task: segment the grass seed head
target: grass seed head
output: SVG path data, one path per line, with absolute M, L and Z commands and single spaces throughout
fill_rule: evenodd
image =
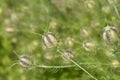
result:
M 86 0 L 85 3 L 85 7 L 89 9 L 92 9 L 95 5 L 95 4 L 94 0 Z
M 86 51 L 90 51 L 94 49 L 95 45 L 96 44 L 92 41 L 88 40 L 83 43 L 83 47 L 85 50 Z
M 89 31 L 87 29 L 84 29 L 80 30 L 80 32 L 81 36 L 85 37 L 89 36 Z
M 72 47 L 74 44 L 74 39 L 70 37 L 68 37 L 65 41 L 65 45 L 70 46 L 68 47 Z
M 42 37 L 42 42 L 45 49 L 48 48 L 52 48 L 56 46 L 57 46 L 57 40 L 54 34 L 53 33 L 49 33 L 45 35 Z
M 119 65 L 119 61 L 117 60 L 113 60 L 112 63 L 111 63 L 113 68 L 117 68 Z
M 113 5 L 117 3 L 117 0 L 108 0 L 109 4 Z
M 71 61 L 70 60 L 70 58 L 74 58 L 74 53 L 71 51 L 73 50 L 67 49 L 62 56 L 62 59 L 67 62 Z
M 104 40 L 108 42 L 115 41 L 118 39 L 118 34 L 117 36 L 118 31 L 116 27 L 108 26 L 107 25 L 104 29 L 102 36 Z
M 109 14 L 111 12 L 110 7 L 111 6 L 104 6 L 103 5 L 102 10 L 105 14 Z
M 21 57 L 20 55 L 20 63 L 19 61 L 20 66 L 25 67 L 23 68 L 27 68 L 31 66 L 32 64 L 32 58 L 30 56 L 26 55 L 22 55 Z

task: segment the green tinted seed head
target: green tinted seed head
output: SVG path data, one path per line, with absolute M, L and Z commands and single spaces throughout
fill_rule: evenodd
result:
M 117 60 L 112 60 L 111 64 L 113 68 L 117 68 L 119 65 L 119 61 Z
M 84 42 L 83 43 L 83 47 L 85 50 L 86 51 L 92 51 L 95 47 L 95 43 L 92 41 L 88 40 Z
M 86 37 L 89 36 L 89 32 L 90 33 L 87 29 L 82 29 L 80 30 L 80 34 L 82 37 Z
M 117 36 L 118 30 L 116 27 L 108 26 L 106 26 L 104 29 L 102 36 L 104 40 L 108 42 L 115 41 L 118 39 L 118 34 Z
M 65 41 L 65 45 L 70 46 L 68 47 L 72 47 L 74 44 L 74 39 L 70 37 L 68 37 Z
M 86 8 L 90 9 L 94 8 L 95 4 L 94 0 L 86 0 L 84 4 Z
M 112 4 L 113 5 L 117 3 L 119 1 L 115 0 L 108 0 L 109 4 Z

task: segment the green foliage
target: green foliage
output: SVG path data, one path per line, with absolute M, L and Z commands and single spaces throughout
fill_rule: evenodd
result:
M 0 80 L 91 80 L 95 79 L 89 75 L 95 76 L 94 77 L 99 80 L 120 80 L 120 67 L 119 69 L 120 63 L 120 44 L 119 37 L 120 21 L 119 23 L 120 17 L 120 0 L 1 0 L 0 3 L 0 66 Z M 42 40 L 42 36 L 45 36 L 48 32 L 52 32 L 59 43 L 54 48 L 46 49 L 43 48 Z M 104 28 L 107 26 L 111 26 L 115 27 L 118 31 L 117 33 L 118 37 L 116 41 L 112 41 L 110 42 L 104 41 L 103 36 Z M 18 62 L 20 56 L 25 54 L 32 56 L 34 65 L 31 69 L 27 69 L 20 66 Z M 66 60 L 63 59 L 62 54 L 68 49 L 72 51 L 72 57 L 68 56 Z M 11 66 L 16 63 L 17 61 L 17 65 Z M 108 37 L 105 35 L 105 40 Z M 79 68 L 78 66 L 82 67 L 83 69 Z M 88 71 L 90 75 L 85 72 Z M 17 55 L 13 52 L 16 51 Z M 75 65 L 74 63 L 75 60 Z

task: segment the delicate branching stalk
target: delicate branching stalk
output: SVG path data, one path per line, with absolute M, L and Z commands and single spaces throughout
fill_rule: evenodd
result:
M 69 59 L 70 59 L 71 62 L 75 65 L 86 73 L 92 78 L 95 80 L 99 80 L 96 78 L 86 70 L 81 66 L 68 56 L 64 55 Z M 63 52 L 58 49 L 57 48 L 57 52 L 58 52 L 63 55 Z
M 92 78 L 95 80 L 99 80 L 96 78 L 86 70 L 73 60 L 71 58 L 71 62 L 75 64 L 75 65 L 81 69 L 86 73 Z
M 43 65 L 44 64 L 35 66 L 37 68 L 66 68 L 75 67 L 75 65 L 70 65 L 58 66 L 51 66 Z
M 11 65 L 9 65 L 11 66 L 7 68 L 7 72 L 8 71 L 13 67 L 18 64 L 20 63 L 17 62 L 15 63 Z
M 41 37 L 43 36 L 43 35 L 33 31 L 21 30 L 13 30 L 16 32 L 23 32 L 27 33 L 25 32 L 37 35 Z
M 116 3 L 118 3 L 117 0 L 108 0 L 109 4 L 113 6 L 116 14 L 120 20 L 120 15 L 118 10 L 116 6 Z

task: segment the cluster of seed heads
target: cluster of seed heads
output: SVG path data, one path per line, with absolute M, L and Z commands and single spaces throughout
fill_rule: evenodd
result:
M 118 29 L 115 27 L 111 26 L 107 26 L 105 27 L 104 27 L 102 35 L 102 37 L 106 42 L 110 42 L 115 41 L 118 39 Z M 47 49 L 53 48 L 57 47 L 58 42 L 54 33 L 50 32 L 42 36 L 42 43 L 44 48 Z M 72 50 L 70 49 L 68 49 L 62 52 L 59 50 L 57 51 L 61 53 L 62 58 L 65 62 L 69 61 L 73 61 L 71 62 L 73 63 L 78 67 L 88 74 L 89 75 L 93 78 L 93 79 L 98 80 L 88 72 L 78 64 L 74 61 L 72 59 L 74 58 L 74 54 Z M 28 67 L 34 66 L 33 63 L 33 59 L 28 55 L 23 55 L 19 57 L 19 62 L 20 66 L 22 66 L 24 68 L 30 68 Z M 89 51 L 94 50 L 95 46 L 95 45 L 94 41 L 89 40 L 85 40 L 83 43 L 82 47 L 87 51 Z M 95 4 L 94 0 L 86 0 L 85 3 L 86 8 L 91 9 L 93 9 L 94 8 L 96 4 Z M 74 39 L 70 38 L 67 38 L 65 44 L 70 47 L 74 46 L 73 45 Z M 85 29 L 81 30 L 81 34 L 83 38 L 84 37 L 85 38 L 89 36 L 89 31 L 86 30 L 88 29 Z M 108 13 L 106 14 L 110 13 L 110 11 L 109 7 L 106 6 L 102 8 L 103 12 Z M 12 27 L 10 26 L 9 25 L 6 29 L 7 32 L 10 33 L 14 31 Z M 113 67 L 114 67 L 118 66 L 119 62 L 120 61 L 114 60 L 112 63 Z M 117 3 L 117 0 L 108 0 L 109 4 L 112 4 L 113 5 Z M 50 24 L 53 29 L 55 29 L 57 24 L 56 23 L 54 20 L 51 24 Z M 12 17 L 13 18 L 16 20 L 17 20 L 15 13 Z M 50 57 L 46 57 L 48 60 L 52 58 L 53 57 L 48 56 Z M 116 10 L 117 15 L 119 16 L 118 12 Z M 43 65 L 42 65 L 42 67 L 47 67 Z M 47 56 L 50 54 L 45 55 Z M 58 65 L 57 67 L 59 67 Z M 7 21 L 6 22 L 7 24 Z
M 54 34 L 53 33 L 49 33 L 45 35 L 42 37 L 43 48 L 44 47 L 46 49 L 51 48 L 55 48 L 53 47 L 57 46 L 57 40 Z M 32 66 L 33 62 L 32 58 L 28 55 L 22 55 L 21 57 L 20 55 L 19 62 L 20 66 L 25 67 L 23 68 L 28 68 Z
M 46 35 L 42 36 L 42 42 L 45 49 L 55 48 L 57 46 L 58 42 L 55 36 L 52 32 L 47 33 Z M 74 56 L 74 54 L 72 50 L 70 49 L 68 49 L 63 52 L 59 50 L 56 50 L 60 53 L 61 53 L 62 58 L 65 62 L 69 62 L 70 61 L 75 64 L 75 65 L 81 69 L 94 79 L 97 80 L 97 79 L 88 72 L 73 60 Z M 114 41 L 116 39 L 117 35 L 117 28 L 110 26 L 106 26 L 104 29 L 102 36 L 104 40 L 110 42 L 110 41 Z M 32 66 L 33 64 L 33 60 L 30 56 L 26 55 L 23 55 L 19 57 L 19 62 L 20 66 L 25 67 L 23 68 L 28 68 Z M 94 41 L 87 40 L 83 43 L 83 47 L 86 51 L 90 51 L 94 49 L 95 45 Z M 66 43 L 71 45 L 72 44 L 72 40 L 70 38 L 66 39 L 70 42 L 67 43 L 66 41 Z M 50 66 L 51 67 L 45 66 L 40 66 L 38 67 L 42 67 L 47 68 L 45 67 L 50 68 L 52 67 Z M 85 35 L 87 34 L 88 37 L 87 31 L 85 30 L 82 31 L 86 34 Z M 118 63 L 116 62 L 117 63 L 113 62 L 113 65 L 116 64 Z M 67 66 L 63 66 L 61 67 L 65 67 Z M 59 67 L 58 65 L 57 67 Z
M 107 26 L 109 25 L 105 26 L 102 32 L 102 37 L 105 42 L 110 43 L 108 42 L 113 42 L 118 40 L 118 29 L 117 28 L 113 26 Z M 83 47 L 86 51 L 90 51 L 94 49 L 95 45 L 95 42 L 90 40 L 87 40 L 83 42 Z M 86 34 L 82 34 L 81 36 L 86 36 Z M 86 33 L 88 33 L 87 29 L 85 32 Z M 83 28 L 83 30 L 84 30 L 84 29 Z

